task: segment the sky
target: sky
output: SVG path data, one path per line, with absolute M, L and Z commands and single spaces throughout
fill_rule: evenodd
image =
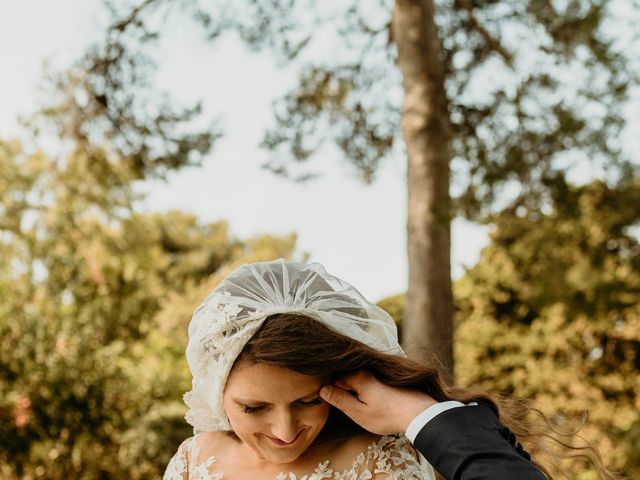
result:
M 233 235 L 241 239 L 260 234 L 287 234 L 294 231 L 298 236 L 298 251 L 308 253 L 310 261 L 319 261 L 331 273 L 349 282 L 373 301 L 407 290 L 406 229 L 406 194 L 404 160 L 400 159 L 383 166 L 374 185 L 365 185 L 341 158 L 319 158 L 313 165 L 323 174 L 318 180 L 298 185 L 260 168 L 267 157 L 258 147 L 264 131 L 272 120 L 271 103 L 294 82 L 292 72 L 278 67 L 270 56 L 251 54 L 233 37 L 219 39 L 214 48 L 196 40 L 190 31 L 174 28 L 171 34 L 169 46 L 161 55 L 157 82 L 175 100 L 188 104 L 199 99 L 203 101 L 206 114 L 217 119 L 225 135 L 215 146 L 201 168 L 190 168 L 170 176 L 167 182 L 151 182 L 141 188 L 148 194 L 143 208 L 154 211 L 176 209 L 194 213 L 204 221 L 227 220 Z M 0 56 L 3 73 L 0 77 L 0 139 L 19 137 L 22 131 L 17 118 L 34 111 L 42 97 L 40 88 L 45 62 L 54 70 L 64 68 L 80 55 L 90 43 L 99 39 L 107 18 L 100 0 L 22 0 L 0 3 Z M 453 276 L 458 277 L 477 261 L 480 249 L 488 243 L 486 228 L 458 220 L 453 224 L 452 241 Z

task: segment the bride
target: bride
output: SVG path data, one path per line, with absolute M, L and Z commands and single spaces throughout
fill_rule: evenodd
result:
M 345 374 L 365 369 L 385 383 L 418 387 L 434 383 L 433 372 L 417 366 L 405 357 L 398 343 L 395 324 L 386 312 L 368 301 L 353 287 L 328 273 L 317 263 L 305 264 L 280 260 L 241 266 L 224 280 L 196 310 L 190 323 L 187 358 L 193 377 L 193 389 L 184 396 L 189 409 L 185 418 L 194 428 L 194 436 L 184 441 L 167 466 L 164 480 L 232 480 L 411 479 L 435 479 L 433 469 L 402 434 L 382 436 L 369 433 L 319 397 L 321 386 L 333 383 Z

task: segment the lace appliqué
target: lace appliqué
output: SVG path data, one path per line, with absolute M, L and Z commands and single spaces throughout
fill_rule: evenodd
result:
M 357 455 L 350 469 L 338 472 L 329 467 L 329 460 L 320 463 L 313 473 L 298 477 L 297 474 L 280 472 L 274 480 L 369 480 L 375 477 L 387 480 L 435 480 L 435 475 L 433 469 L 415 450 L 406 437 L 402 436 L 385 436 Z M 198 462 L 199 453 L 196 436 L 185 441 L 171 460 L 164 474 L 163 480 L 223 480 L 223 472 L 212 472 L 211 468 L 215 463 L 215 459 L 212 455 L 202 462 Z
M 199 456 L 199 449 L 197 441 L 197 435 L 184 441 L 179 448 L 170 461 L 163 476 L 163 480 L 220 480 L 224 477 L 222 472 L 211 473 L 211 468 L 215 463 L 215 457 L 210 456 L 203 462 L 198 463 L 197 460 Z

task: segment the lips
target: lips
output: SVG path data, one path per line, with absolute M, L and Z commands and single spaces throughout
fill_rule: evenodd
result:
M 275 445 L 282 447 L 287 446 L 289 446 L 296 442 L 299 437 L 300 437 L 301 431 L 300 432 L 299 431 L 291 442 L 285 442 L 279 439 L 267 436 Z

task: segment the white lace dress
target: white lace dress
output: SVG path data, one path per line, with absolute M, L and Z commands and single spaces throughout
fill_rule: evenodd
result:
M 281 472 L 273 480 L 366 480 L 370 479 L 399 480 L 435 480 L 435 475 L 433 469 L 416 451 L 405 436 L 383 436 L 354 458 L 351 468 L 341 471 L 332 470 L 329 459 L 320 463 L 314 471 L 299 477 L 289 472 Z M 197 435 L 184 441 L 168 465 L 162 480 L 224 480 L 224 472 L 216 469 L 216 460 L 214 456 L 202 459 L 199 454 Z

